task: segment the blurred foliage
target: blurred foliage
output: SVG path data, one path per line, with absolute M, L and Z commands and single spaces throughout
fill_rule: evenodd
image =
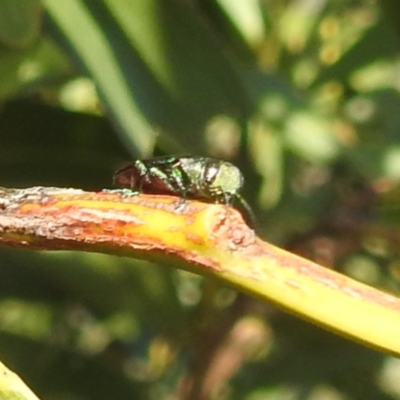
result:
M 63 1 L 49 0 L 0 0 L 0 185 L 10 187 L 44 185 L 80 187 L 91 191 L 110 187 L 113 171 L 132 157 L 177 153 L 205 154 L 230 160 L 240 167 L 246 178 L 244 194 L 256 211 L 260 234 L 269 240 L 384 290 L 399 294 L 400 264 L 399 249 L 400 195 L 400 3 L 395 0 L 273 0 L 131 0 Z M 199 398 L 222 399 L 397 399 L 400 395 L 400 361 L 349 342 L 194 275 L 137 261 L 83 253 L 44 253 L 0 249 L 0 359 L 21 376 L 41 399 L 68 400 Z

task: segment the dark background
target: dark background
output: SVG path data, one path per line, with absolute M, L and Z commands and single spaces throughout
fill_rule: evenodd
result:
M 130 159 L 165 154 L 196 154 L 228 159 L 242 170 L 247 180 L 242 194 L 255 210 L 261 235 L 267 240 L 391 293 L 399 293 L 400 265 L 399 250 L 400 106 L 400 5 L 399 1 L 245 0 L 131 0 L 64 1 L 2 0 L 0 4 L 0 185 L 6 187 L 54 186 L 99 190 L 111 187 L 113 172 Z M 41 399 L 69 400 L 106 399 L 180 399 L 189 379 L 202 386 L 205 373 L 213 382 L 210 399 L 397 399 L 400 395 L 400 361 L 333 335 L 274 308 L 205 281 L 201 277 L 144 262 L 96 254 L 67 252 L 47 253 L 0 248 L 0 359 L 20 375 Z

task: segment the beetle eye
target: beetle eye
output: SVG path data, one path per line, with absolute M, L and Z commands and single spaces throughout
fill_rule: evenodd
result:
M 137 176 L 136 176 L 134 168 L 130 165 L 116 172 L 113 178 L 115 184 L 126 188 L 135 189 L 137 185 Z

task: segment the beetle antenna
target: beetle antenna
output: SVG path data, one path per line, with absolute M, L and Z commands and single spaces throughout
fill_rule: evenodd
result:
M 245 210 L 248 217 L 248 219 L 254 229 L 256 229 L 258 224 L 256 218 L 255 214 L 248 202 L 238 193 L 236 193 L 235 196 L 238 200 L 243 208 Z

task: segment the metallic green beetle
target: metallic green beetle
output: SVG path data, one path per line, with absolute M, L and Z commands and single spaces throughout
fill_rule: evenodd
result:
M 206 157 L 192 156 L 164 156 L 141 160 L 137 160 L 118 171 L 114 176 L 114 183 L 122 187 L 143 193 L 152 194 L 159 194 L 176 195 L 186 199 L 208 200 L 216 203 L 231 204 L 243 185 L 243 177 L 239 169 L 229 162 Z

